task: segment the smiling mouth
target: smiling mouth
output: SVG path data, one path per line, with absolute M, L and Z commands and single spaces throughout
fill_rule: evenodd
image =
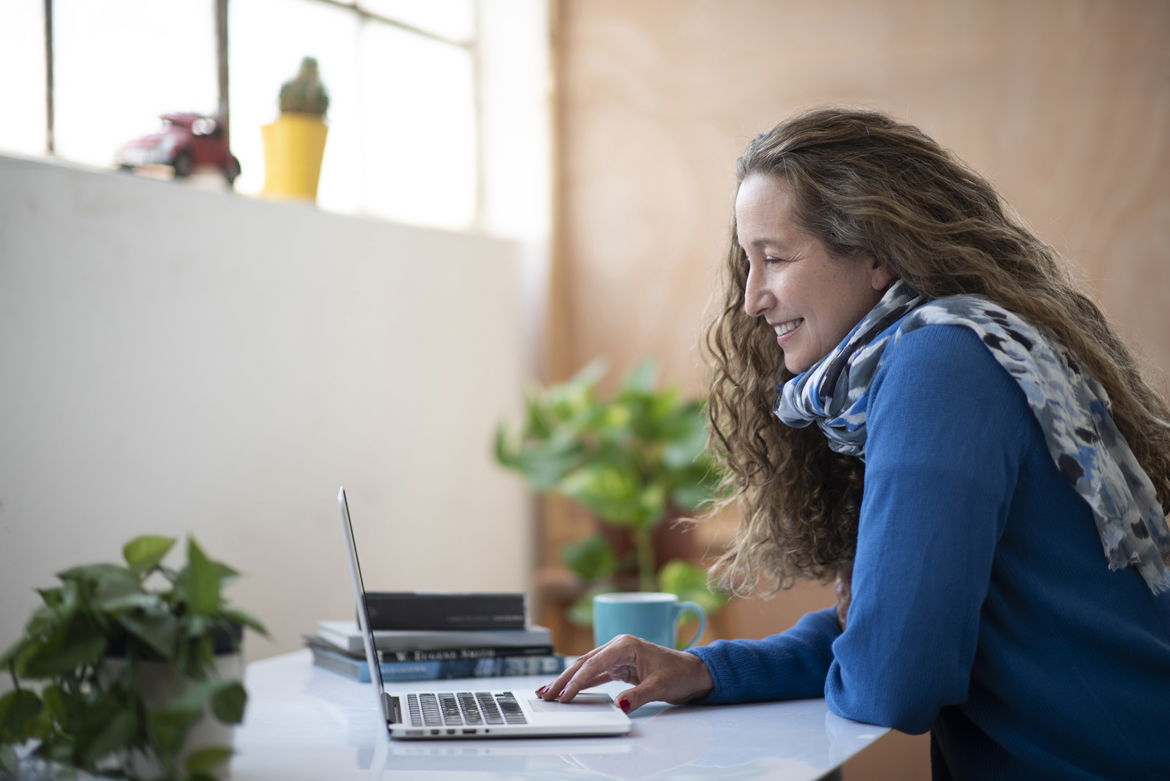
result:
M 781 338 L 794 330 L 803 323 L 803 318 L 798 318 L 793 320 L 787 321 L 774 325 L 773 328 L 777 338 Z

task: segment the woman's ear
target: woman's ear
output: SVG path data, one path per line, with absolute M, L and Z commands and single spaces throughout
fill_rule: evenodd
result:
M 871 285 L 874 290 L 884 291 L 891 285 L 895 278 L 887 265 L 872 253 L 868 252 L 863 252 L 863 258 L 870 271 L 870 277 Z

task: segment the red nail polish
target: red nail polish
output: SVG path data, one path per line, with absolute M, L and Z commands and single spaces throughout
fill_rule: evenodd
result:
M 542 686 L 538 689 L 536 691 L 536 695 L 541 696 L 546 692 L 548 687 L 547 686 Z
M 624 698 L 618 700 L 618 704 L 620 708 L 624 713 L 628 713 L 630 709 L 630 704 L 628 700 Z

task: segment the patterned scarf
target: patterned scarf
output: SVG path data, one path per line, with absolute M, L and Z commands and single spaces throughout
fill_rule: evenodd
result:
M 885 360 L 886 351 L 909 331 L 932 324 L 960 325 L 972 329 L 1004 369 L 1016 380 L 1041 426 L 1051 456 L 1063 476 L 1092 509 L 1110 569 L 1117 570 L 1133 564 L 1155 594 L 1170 589 L 1170 532 L 1149 476 L 1141 467 L 1110 415 L 1110 403 L 1104 389 L 1095 379 L 1084 374 L 1064 350 L 1027 322 L 981 297 L 955 296 L 928 301 L 899 280 L 835 349 L 808 370 L 780 385 L 774 412 L 788 426 L 803 427 L 815 422 L 826 436 L 831 450 L 864 459 L 870 382 Z

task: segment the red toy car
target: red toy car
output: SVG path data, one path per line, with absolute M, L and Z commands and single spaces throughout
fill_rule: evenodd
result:
M 239 161 L 229 150 L 223 127 L 217 117 L 188 113 L 161 114 L 162 126 L 157 132 L 129 141 L 118 150 L 114 160 L 121 170 L 131 170 L 141 166 L 162 164 L 172 167 L 176 178 L 187 177 L 198 165 L 218 168 L 230 185 L 241 171 Z

